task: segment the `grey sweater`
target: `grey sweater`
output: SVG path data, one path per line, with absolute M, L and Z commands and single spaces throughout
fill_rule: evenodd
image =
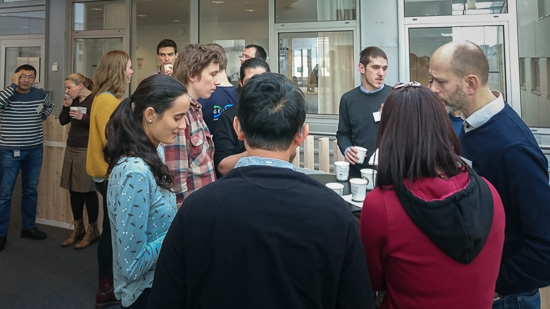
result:
M 360 169 L 370 167 L 367 162 L 375 150 L 379 122 L 374 121 L 373 113 L 378 111 L 381 105 L 386 99 L 393 88 L 385 83 L 384 88 L 380 91 L 368 94 L 361 91 L 359 86 L 345 93 L 341 99 L 339 109 L 339 120 L 338 129 L 336 135 L 339 147 L 342 153 L 350 146 L 360 146 L 367 149 L 367 156 L 363 164 L 350 165 L 350 177 L 360 177 Z

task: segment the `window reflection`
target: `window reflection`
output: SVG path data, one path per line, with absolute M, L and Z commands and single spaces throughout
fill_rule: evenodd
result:
M 135 3 L 133 15 L 135 16 L 135 31 L 132 31 L 132 48 L 135 52 L 131 56 L 135 79 L 139 82 L 156 71 L 161 63 L 157 58 L 157 44 L 164 39 L 172 39 L 177 45 L 179 50 L 185 45 L 190 43 L 190 0 L 166 0 L 146 1 L 140 0 Z
M 275 23 L 298 22 L 334 21 L 347 20 L 356 20 L 356 0 L 275 0 L 275 8 L 276 14 Z
M 521 100 L 521 112 L 522 118 L 530 127 L 550 128 L 550 50 L 548 42 L 548 26 L 550 23 L 550 6 L 549 1 L 541 0 L 536 1 L 518 1 L 517 7 L 518 19 L 518 46 L 520 67 L 523 71 L 522 75 L 525 79 L 522 83 L 520 94 Z
M 122 38 L 99 39 L 91 38 L 89 39 L 75 39 L 73 48 L 74 52 L 74 65 L 73 63 L 74 72 L 79 72 L 88 77 L 92 77 L 94 74 L 101 58 L 106 52 L 113 50 L 123 50 L 123 43 Z
M 45 10 L 39 11 L 20 12 L 14 13 L 0 13 L 0 35 L 15 35 L 38 34 L 45 34 Z
M 240 57 L 243 52 L 245 46 L 249 44 L 255 44 L 261 46 L 266 50 L 268 57 L 272 56 L 269 49 L 268 0 L 243 0 L 223 1 L 199 0 L 199 41 L 202 43 L 218 43 L 225 49 L 228 60 L 226 72 L 232 83 L 237 83 L 240 66 Z
M 355 67 L 354 60 L 352 31 L 342 31 L 338 32 L 321 32 L 283 33 L 279 34 L 279 72 L 289 78 L 302 89 L 306 98 L 306 112 L 311 114 L 338 114 L 338 105 L 341 95 L 345 92 L 353 88 L 354 84 L 353 80 Z
M 405 17 L 437 16 L 460 15 L 471 15 L 494 14 L 499 14 L 508 13 L 508 4 L 507 0 L 430 0 L 426 1 L 410 0 L 405 0 Z
M 491 89 L 500 91 L 506 100 L 505 61 L 503 43 L 503 32 L 504 30 L 502 26 L 481 26 L 479 27 L 456 27 L 434 28 L 415 28 L 409 30 L 410 44 L 409 48 L 410 52 L 409 58 L 410 68 L 410 80 L 416 80 L 420 82 L 425 86 L 428 86 L 429 77 L 428 72 L 430 58 L 433 53 L 438 47 L 454 40 L 469 40 L 479 45 L 486 55 L 489 62 L 489 75 L 488 82 Z
M 124 17 L 126 16 L 125 11 L 125 0 L 114 0 L 116 1 L 92 2 L 74 3 L 73 8 L 73 24 L 72 30 L 78 31 L 83 30 L 94 30 L 117 29 L 124 29 L 126 20 Z

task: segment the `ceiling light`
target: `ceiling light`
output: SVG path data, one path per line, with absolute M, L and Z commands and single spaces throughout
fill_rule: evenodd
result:
M 223 4 L 226 2 L 222 1 L 212 1 L 213 4 Z
M 102 8 L 91 8 L 92 11 L 102 11 Z
M 179 22 L 181 21 L 178 19 L 173 19 L 170 21 L 176 23 Z
M 135 16 L 140 17 L 147 17 L 147 15 L 143 14 L 138 14 Z
M 253 12 L 256 10 L 252 9 L 247 9 L 244 11 L 249 12 Z

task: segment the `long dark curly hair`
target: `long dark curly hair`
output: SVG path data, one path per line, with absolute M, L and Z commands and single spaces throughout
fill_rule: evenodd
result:
M 187 93 L 186 87 L 176 79 L 166 75 L 158 74 L 146 78 L 139 85 L 133 95 L 123 100 L 114 112 L 106 126 L 106 136 L 107 142 L 104 148 L 104 158 L 108 165 L 108 175 L 117 164 L 120 158 L 126 156 L 139 157 L 149 166 L 158 185 L 162 188 L 172 190 L 173 181 L 168 168 L 162 161 L 158 154 L 155 146 L 148 138 L 143 128 L 144 111 L 149 107 L 153 108 L 157 114 L 162 115 L 164 111 L 173 106 L 175 100 L 182 95 Z

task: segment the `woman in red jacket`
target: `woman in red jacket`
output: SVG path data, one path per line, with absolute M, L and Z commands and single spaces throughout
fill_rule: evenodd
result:
M 490 183 L 476 174 L 460 156 L 460 145 L 443 105 L 429 89 L 416 82 L 396 85 L 385 102 L 378 134 L 379 160 L 376 188 L 367 195 L 362 211 L 360 231 L 367 259 L 373 290 L 385 292 L 380 308 L 491 308 L 493 300 L 504 238 L 504 211 L 499 195 Z

